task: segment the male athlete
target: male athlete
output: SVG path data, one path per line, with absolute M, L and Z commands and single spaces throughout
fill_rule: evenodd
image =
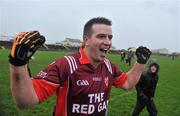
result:
M 9 57 L 10 67 L 11 87 L 13 96 L 19 108 L 28 108 L 42 102 L 54 94 L 57 94 L 56 106 L 54 110 L 54 115 L 57 116 L 76 116 L 74 115 L 83 116 L 93 115 L 100 116 L 105 116 L 107 112 L 108 102 L 112 85 L 118 88 L 122 88 L 126 90 L 130 89 L 137 83 L 144 68 L 144 64 L 146 63 L 149 58 L 151 53 L 150 50 L 145 47 L 139 47 L 136 52 L 137 61 L 129 72 L 125 73 L 121 71 L 118 67 L 107 59 L 106 58 L 110 49 L 112 42 L 112 36 L 111 22 L 109 19 L 102 17 L 98 17 L 90 20 L 86 23 L 84 27 L 83 38 L 83 43 L 78 52 L 60 58 L 49 65 L 35 76 L 33 78 L 29 78 L 29 75 L 27 67 L 27 61 L 44 42 L 45 38 L 37 31 L 23 32 L 17 35 L 14 41 L 12 51 Z

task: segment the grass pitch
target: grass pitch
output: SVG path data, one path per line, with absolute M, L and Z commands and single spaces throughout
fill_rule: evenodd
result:
M 158 111 L 158 116 L 178 116 L 180 111 L 180 89 L 179 91 L 180 85 L 180 58 L 176 57 L 174 61 L 171 60 L 171 57 L 165 56 L 153 56 L 150 58 L 155 58 L 159 61 L 160 65 L 159 80 L 155 96 L 155 101 Z M 21 110 L 17 108 L 13 100 L 10 89 L 9 75 L 9 71 L 8 56 L 10 52 L 10 50 L 0 50 L 0 116 L 33 116 L 31 115 L 38 116 L 48 116 L 52 115 L 55 103 L 56 96 L 52 96 L 51 98 L 44 102 L 29 109 Z M 108 110 L 109 110 L 108 116 L 130 116 L 133 110 L 134 106 L 136 102 L 136 92 L 134 88 L 130 91 L 125 91 L 121 89 L 117 89 L 113 87 L 111 93 Z M 56 59 L 57 59 L 62 56 L 65 55 L 69 54 L 69 52 L 65 52 L 59 51 L 60 52 L 44 51 L 39 51 L 34 55 L 35 59 L 30 61 L 30 67 L 33 75 L 37 74 L 40 71 L 49 64 Z M 125 72 L 126 72 L 132 67 L 122 62 L 120 62 L 120 55 L 116 55 L 110 54 L 109 59 L 113 62 Z M 140 115 L 141 116 L 147 116 L 148 114 L 145 108 Z M 133 59 L 133 62 L 135 62 L 135 59 Z

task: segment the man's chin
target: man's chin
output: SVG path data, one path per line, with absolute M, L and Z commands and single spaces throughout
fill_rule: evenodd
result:
M 102 57 L 98 60 L 101 62 L 104 61 L 106 57 Z
M 105 57 L 101 58 L 103 57 L 96 59 L 97 64 L 98 63 L 102 63 L 100 62 L 104 61 Z

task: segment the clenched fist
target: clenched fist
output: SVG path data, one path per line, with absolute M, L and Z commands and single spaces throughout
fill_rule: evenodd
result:
M 146 63 L 148 60 L 151 54 L 151 52 L 148 48 L 141 46 L 136 49 L 137 62 L 141 64 L 146 64 Z
M 12 48 L 11 53 L 9 56 L 9 62 L 14 65 L 17 66 L 19 66 L 27 64 L 28 61 L 35 52 L 45 41 L 45 37 L 41 35 L 40 34 L 38 31 L 31 31 L 27 32 L 22 32 L 17 35 L 16 36 L 14 40 Z

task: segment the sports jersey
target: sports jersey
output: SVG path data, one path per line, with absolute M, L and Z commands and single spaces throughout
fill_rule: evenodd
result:
M 107 59 L 101 62 L 96 68 L 92 66 L 88 58 L 81 47 L 80 50 L 68 56 L 63 56 L 65 57 L 60 58 L 49 65 L 43 70 L 41 71 L 32 79 L 33 85 L 40 102 L 44 101 L 46 99 L 55 93 L 57 96 L 56 105 L 54 115 L 57 116 L 88 116 L 92 115 L 97 116 L 104 116 L 107 112 L 108 102 L 112 85 L 119 88 L 124 84 L 127 78 L 126 72 L 124 73 L 112 63 Z

